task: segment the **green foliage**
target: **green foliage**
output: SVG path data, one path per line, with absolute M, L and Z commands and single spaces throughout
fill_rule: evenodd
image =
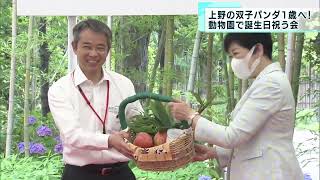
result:
M 63 168 L 63 164 L 62 159 L 60 155 L 48 153 L 46 156 L 34 157 L 22 157 L 22 158 L 17 155 L 13 155 L 5 159 L 1 159 L 1 179 L 8 180 L 31 180 L 29 179 L 36 180 L 57 180 L 61 179 L 62 172 Z M 3 157 L 3 154 L 0 156 Z
M 173 119 L 169 112 L 169 111 L 161 102 L 157 101 L 151 101 L 151 105 L 150 106 L 153 113 L 160 126 L 160 131 L 162 130 L 171 128 L 173 125 Z
M 54 150 L 54 146 L 58 143 L 57 142 L 54 138 L 58 136 L 59 136 L 59 132 L 55 125 L 53 118 L 51 114 L 52 113 L 48 113 L 47 117 L 43 117 L 39 111 L 35 111 L 35 112 L 30 113 L 37 118 L 38 118 L 38 121 L 34 124 L 29 126 L 30 128 L 29 133 L 30 131 L 30 140 L 44 144 L 47 149 L 52 151 Z M 52 130 L 52 134 L 51 136 L 39 137 L 36 132 L 37 130 L 41 125 L 44 125 L 48 127 Z
M 37 17 L 34 29 L 34 38 L 33 36 L 31 47 L 27 48 L 34 48 L 35 52 L 38 52 L 37 46 L 43 42 L 47 42 L 50 53 L 51 51 L 49 73 L 47 74 L 41 74 L 39 68 L 39 59 L 36 53 L 32 63 L 31 72 L 36 84 L 35 95 L 29 102 L 35 103 L 34 106 L 40 106 L 37 103 L 40 96 L 40 79 L 43 78 L 48 80 L 50 84 L 65 74 L 67 67 L 67 63 L 66 56 L 63 55 L 67 45 L 66 40 L 67 31 L 65 30 L 66 24 L 66 20 L 61 17 L 49 17 L 47 23 L 47 34 L 39 34 L 37 23 Z M 10 68 L 11 48 L 11 16 L 10 1 L 6 1 L 1 4 L 5 7 L 1 17 L 1 28 L 0 33 L 2 38 L 0 40 L 0 70 L 2 74 L 0 77 L 0 114 L 1 136 L 1 144 L 5 144 L 5 136 L 7 124 L 7 114 L 9 91 Z M 18 27 L 16 55 L 16 73 L 15 84 L 14 111 L 13 148 L 16 153 L 16 145 L 19 141 L 23 141 L 23 113 L 24 97 L 25 65 L 25 57 L 27 41 L 27 37 L 28 17 L 19 17 L 17 22 Z M 39 123 L 47 124 L 51 123 L 50 127 L 54 128 L 52 119 L 41 118 L 40 113 L 36 114 Z M 35 137 L 35 126 L 40 126 L 38 124 L 31 127 L 31 138 L 36 141 L 40 141 L 36 135 Z M 47 141 L 48 146 L 52 145 L 51 140 L 46 140 L 47 137 L 40 140 L 43 141 Z M 0 146 L 0 150 L 3 151 L 5 146 Z
M 201 94 L 199 93 L 194 93 L 178 91 L 177 90 L 173 91 L 173 95 L 176 99 L 180 99 L 184 101 L 189 100 L 193 109 L 197 110 L 197 111 L 202 113 L 202 116 L 206 117 L 206 118 L 215 122 L 216 123 L 223 125 L 228 125 L 229 118 L 228 114 L 226 117 L 226 108 L 227 104 L 226 99 L 226 91 L 224 86 L 220 85 L 214 85 L 212 89 L 212 99 L 206 100 L 208 99 L 203 98 Z
M 320 128 L 320 123 L 318 119 L 317 121 L 317 115 L 316 110 L 318 109 L 314 108 L 311 108 L 313 109 L 305 109 L 298 111 L 296 115 L 296 119 L 297 127 L 301 129 L 306 129 L 311 130 L 317 132 L 319 132 Z
M 196 162 L 190 164 L 183 168 L 170 172 L 155 172 L 145 171 L 141 170 L 136 167 L 132 169 L 134 173 L 138 180 L 169 180 L 167 179 L 174 180 L 198 180 L 198 178 L 202 175 L 210 176 L 213 177 L 211 178 L 216 180 L 221 179 L 216 171 L 214 171 L 212 166 L 207 162 Z
M 132 120 L 128 122 L 128 126 L 133 133 L 135 134 L 141 132 L 145 132 L 149 134 L 154 135 L 158 132 L 159 128 L 158 129 L 159 125 L 158 122 L 155 118 L 154 116 L 148 115 L 137 115 L 139 116 L 135 116 Z
M 308 123 L 314 121 L 315 121 L 316 117 L 315 118 L 316 113 L 315 110 L 317 109 L 306 109 L 299 111 L 296 115 L 296 120 L 303 123 Z
M 210 99 L 206 99 L 206 100 L 201 98 L 200 94 L 196 93 L 192 93 L 193 95 L 196 99 L 200 105 L 197 111 L 200 113 L 201 113 L 207 108 L 212 105 L 224 104 L 226 102 L 216 102 L 212 101 L 215 99 L 215 96 L 210 97 Z
M 309 75 L 307 67 L 308 68 L 310 65 L 312 69 L 313 69 L 318 73 L 320 73 L 320 35 L 318 35 L 319 40 L 318 38 L 317 40 L 317 34 L 319 34 L 319 31 L 318 33 L 314 32 L 309 32 L 311 33 L 305 33 L 305 41 L 303 50 L 302 65 L 301 75 L 304 76 L 305 76 Z
M 209 120 L 210 120 L 216 123 L 221 125 L 228 126 L 230 119 L 229 115 L 226 116 L 226 104 L 218 104 L 220 105 L 215 105 L 208 108 L 206 110 L 203 114 L 203 116 Z
M 48 43 L 48 48 L 50 53 L 49 70 L 48 74 L 41 74 L 41 76 L 45 79 L 51 84 L 66 74 L 68 66 L 67 51 L 68 44 L 66 27 L 67 27 L 67 18 L 65 17 L 48 17 L 46 18 L 47 22 L 47 33 L 44 35 L 40 33 L 38 38 L 39 44 L 43 44 L 41 43 L 46 42 Z M 54 39 L 53 41 L 51 40 Z
M 185 122 L 175 123 L 173 118 L 170 113 L 169 109 L 167 105 L 163 105 L 160 101 L 156 101 L 152 100 L 151 102 L 150 100 L 150 106 L 145 108 L 145 114 L 136 116 L 131 120 L 127 123 L 133 135 L 140 132 L 145 132 L 153 136 L 154 135 L 159 131 L 164 131 L 171 128 L 177 128 L 184 129 L 189 128 L 189 125 Z
M 41 34 L 38 30 L 38 18 L 36 18 L 32 47 L 27 47 L 27 39 L 28 17 L 19 17 L 18 22 L 16 58 L 17 59 L 14 108 L 13 152 L 18 153 L 16 144 L 23 140 L 23 113 L 25 69 L 25 53 L 28 48 L 34 48 L 35 53 L 31 70 L 36 80 L 35 105 L 32 113 L 38 120 L 36 124 L 30 126 L 31 141 L 44 143 L 48 149 L 52 149 L 55 143 L 51 137 L 37 137 L 36 128 L 43 124 L 49 126 L 54 132 L 54 136 L 58 134 L 51 117 L 42 117 L 40 113 L 40 79 L 46 79 L 50 84 L 67 73 L 67 17 L 46 17 L 47 23 L 47 34 Z M 228 125 L 228 117 L 226 113 L 226 91 L 223 84 L 215 85 L 212 89 L 214 98 L 211 105 L 205 106 L 208 100 L 203 99 L 204 93 L 200 91 L 198 99 L 190 93 L 185 93 L 190 67 L 194 40 L 197 29 L 197 16 L 175 16 L 175 29 L 173 42 L 174 46 L 174 72 L 157 71 L 154 92 L 163 84 L 159 76 L 164 74 L 172 79 L 176 85 L 172 95 L 177 99 L 190 99 L 194 109 L 206 107 L 202 115 L 215 122 L 222 125 Z M 161 16 L 126 16 L 124 24 L 120 24 L 121 17 L 113 17 L 113 28 L 112 67 L 123 65 L 123 61 L 136 46 L 134 44 L 142 37 L 150 33 L 148 52 L 147 72 L 132 68 L 126 72 L 133 82 L 142 83 L 150 82 L 151 73 L 158 47 L 158 34 L 161 30 Z M 0 69 L 1 73 L 0 80 L 0 152 L 4 151 L 9 90 L 11 47 L 11 0 L 0 0 Z M 48 154 L 44 156 L 33 156 L 29 158 L 19 158 L 23 155 L 16 155 L 1 162 L 1 174 L 4 179 L 59 179 L 62 166 L 60 156 Z M 133 168 L 139 179 L 192 179 L 196 179 L 201 174 L 214 176 L 211 168 L 207 168 L 208 163 L 193 163 L 187 167 L 171 173 L 158 173 L 146 172 Z M 318 74 L 320 68 L 319 47 L 316 43 L 318 32 L 313 33 L 306 33 L 303 54 L 301 74 L 308 78 L 309 66 Z M 319 131 L 319 122 L 315 120 L 316 116 L 316 109 L 308 109 L 297 113 L 297 119 L 298 127 L 311 129 Z M 50 53 L 49 70 L 48 74 L 41 74 L 39 68 L 38 46 L 45 42 L 49 43 L 48 48 Z M 219 36 L 214 35 L 214 50 L 213 55 L 216 60 L 216 67 L 213 72 L 217 75 L 220 67 L 218 63 L 221 59 L 219 52 L 223 50 Z M 206 61 L 207 38 L 205 34 L 202 39 L 199 57 L 200 64 Z M 194 89 L 202 89 L 206 85 L 200 74 Z M 120 34 L 125 41 L 125 46 L 131 51 L 121 51 L 120 42 Z M 276 34 L 273 34 L 274 46 L 274 57 L 278 56 Z M 235 88 L 240 87 L 235 79 Z M 104 21 L 105 17 L 96 17 L 94 17 Z M 316 108 L 320 106 L 320 102 L 317 102 Z M 311 93 L 319 94 L 319 90 Z M 46 160 L 52 162 L 45 165 Z M 84 20 L 87 17 L 79 17 Z M 119 71 L 119 67 L 113 69 Z
M 53 154 L 50 153 L 45 156 L 33 157 L 20 157 L 16 155 L 13 155 L 5 159 L 1 159 L 1 179 L 10 180 L 30 180 L 28 179 L 37 180 L 56 180 L 61 179 L 63 168 L 63 163 L 61 155 Z M 155 172 L 145 171 L 138 169 L 133 163 L 129 163 L 131 168 L 135 175 L 138 180 L 166 180 L 170 179 L 175 180 L 197 180 L 201 175 L 211 176 L 214 180 L 222 179 L 216 171 L 214 170 L 216 163 L 212 163 L 210 160 L 205 162 L 199 162 L 191 163 L 185 167 L 179 169 L 175 171 L 163 172 Z M 0 156 L 3 157 L 3 154 Z
M 31 111 L 31 116 L 36 118 L 36 122 L 34 124 L 30 124 L 29 127 L 30 142 L 39 143 L 43 144 L 47 150 L 49 152 L 54 150 L 54 146 L 58 143 L 57 142 L 54 138 L 59 135 L 58 130 L 55 125 L 51 113 L 49 113 L 47 117 L 42 117 L 41 112 L 39 111 L 33 111 L 32 113 Z M 20 154 L 17 144 L 24 141 L 23 130 L 24 130 L 23 123 L 24 119 L 23 114 L 18 114 L 15 119 L 12 144 L 13 153 Z M 51 136 L 47 136 L 41 137 L 37 134 L 37 129 L 43 125 L 44 125 L 48 127 L 52 130 L 52 132 Z M 5 132 L 1 131 L 1 137 L 5 137 Z M 1 151 L 3 152 L 5 146 L 1 146 Z M 1 142 L 3 140 L 5 140 L 5 138 L 1 138 Z M 6 128 L 6 123 L 5 125 L 3 128 Z M 2 142 L 2 145 L 6 143 Z
M 189 15 L 191 16 L 175 16 L 175 23 L 174 42 L 174 48 L 175 54 L 179 55 L 183 55 L 183 53 L 192 54 L 194 39 L 196 35 L 197 27 L 197 16 L 193 16 Z M 180 62 L 183 63 L 183 61 Z

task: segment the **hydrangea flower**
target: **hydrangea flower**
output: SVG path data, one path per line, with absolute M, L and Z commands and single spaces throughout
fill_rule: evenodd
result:
M 34 124 L 37 120 L 36 117 L 32 116 L 29 116 L 28 119 L 28 124 L 30 125 Z
M 52 130 L 48 127 L 44 125 L 40 125 L 42 126 L 38 127 L 37 132 L 38 136 L 42 137 L 47 136 L 52 136 Z
M 24 142 L 19 142 L 17 146 L 18 146 L 18 149 L 20 153 L 23 153 L 25 148 Z
M 209 176 L 207 176 L 203 175 L 199 177 L 198 180 L 211 180 L 213 179 Z
M 57 143 L 61 143 L 61 141 L 60 136 L 57 136 L 54 138 Z
M 312 180 L 311 176 L 308 174 L 304 174 L 304 180 Z
M 60 154 L 62 154 L 63 150 L 63 147 L 61 143 L 57 144 L 56 144 L 54 148 L 54 152 Z
M 46 149 L 44 145 L 40 143 L 36 143 L 31 146 L 30 147 L 30 154 L 39 154 L 43 155 L 46 151 Z
M 25 143 L 23 142 L 19 142 L 17 146 L 18 146 L 19 153 L 24 153 L 25 149 Z M 30 142 L 30 148 L 31 150 L 31 148 L 35 143 L 34 142 Z M 28 151 L 30 152 L 30 150 Z

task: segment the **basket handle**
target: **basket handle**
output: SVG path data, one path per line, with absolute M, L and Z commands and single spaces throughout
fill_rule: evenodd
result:
M 126 105 L 140 99 L 144 99 L 148 98 L 164 102 L 172 102 L 174 99 L 172 97 L 148 92 L 142 92 L 144 93 L 139 93 L 135 95 L 129 97 L 125 99 L 120 103 L 119 108 L 119 116 L 121 127 L 123 130 L 127 128 L 127 122 L 125 116 L 125 109 Z

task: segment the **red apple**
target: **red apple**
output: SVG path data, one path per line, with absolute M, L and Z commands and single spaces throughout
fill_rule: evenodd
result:
M 157 146 L 165 143 L 167 138 L 167 132 L 165 131 L 161 132 L 157 132 L 153 139 L 154 141 L 155 146 Z
M 143 132 L 141 132 L 137 134 L 135 139 L 133 143 L 135 145 L 142 148 L 148 148 L 153 147 L 153 143 L 152 136 L 147 133 Z

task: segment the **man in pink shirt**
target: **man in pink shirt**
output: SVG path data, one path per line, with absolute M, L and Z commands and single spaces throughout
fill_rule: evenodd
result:
M 117 115 L 120 102 L 126 98 L 135 94 L 134 86 L 129 79 L 115 72 L 110 71 L 106 71 L 102 68 L 111 47 L 111 42 L 112 34 L 109 28 L 103 23 L 97 20 L 90 19 L 77 23 L 73 30 L 74 39 L 72 45 L 74 51 L 77 57 L 79 65 L 70 73 L 60 79 L 51 86 L 48 93 L 48 97 L 50 108 L 56 124 L 59 130 L 63 146 L 63 159 L 65 163 L 65 167 L 62 177 L 63 180 L 102 180 L 121 179 L 132 180 L 136 178 L 128 166 L 128 162 L 132 157 L 132 152 L 127 144 L 119 132 L 121 131 L 119 119 Z M 128 105 L 126 109 L 126 117 L 129 118 L 143 112 L 142 108 L 139 102 L 135 102 Z

